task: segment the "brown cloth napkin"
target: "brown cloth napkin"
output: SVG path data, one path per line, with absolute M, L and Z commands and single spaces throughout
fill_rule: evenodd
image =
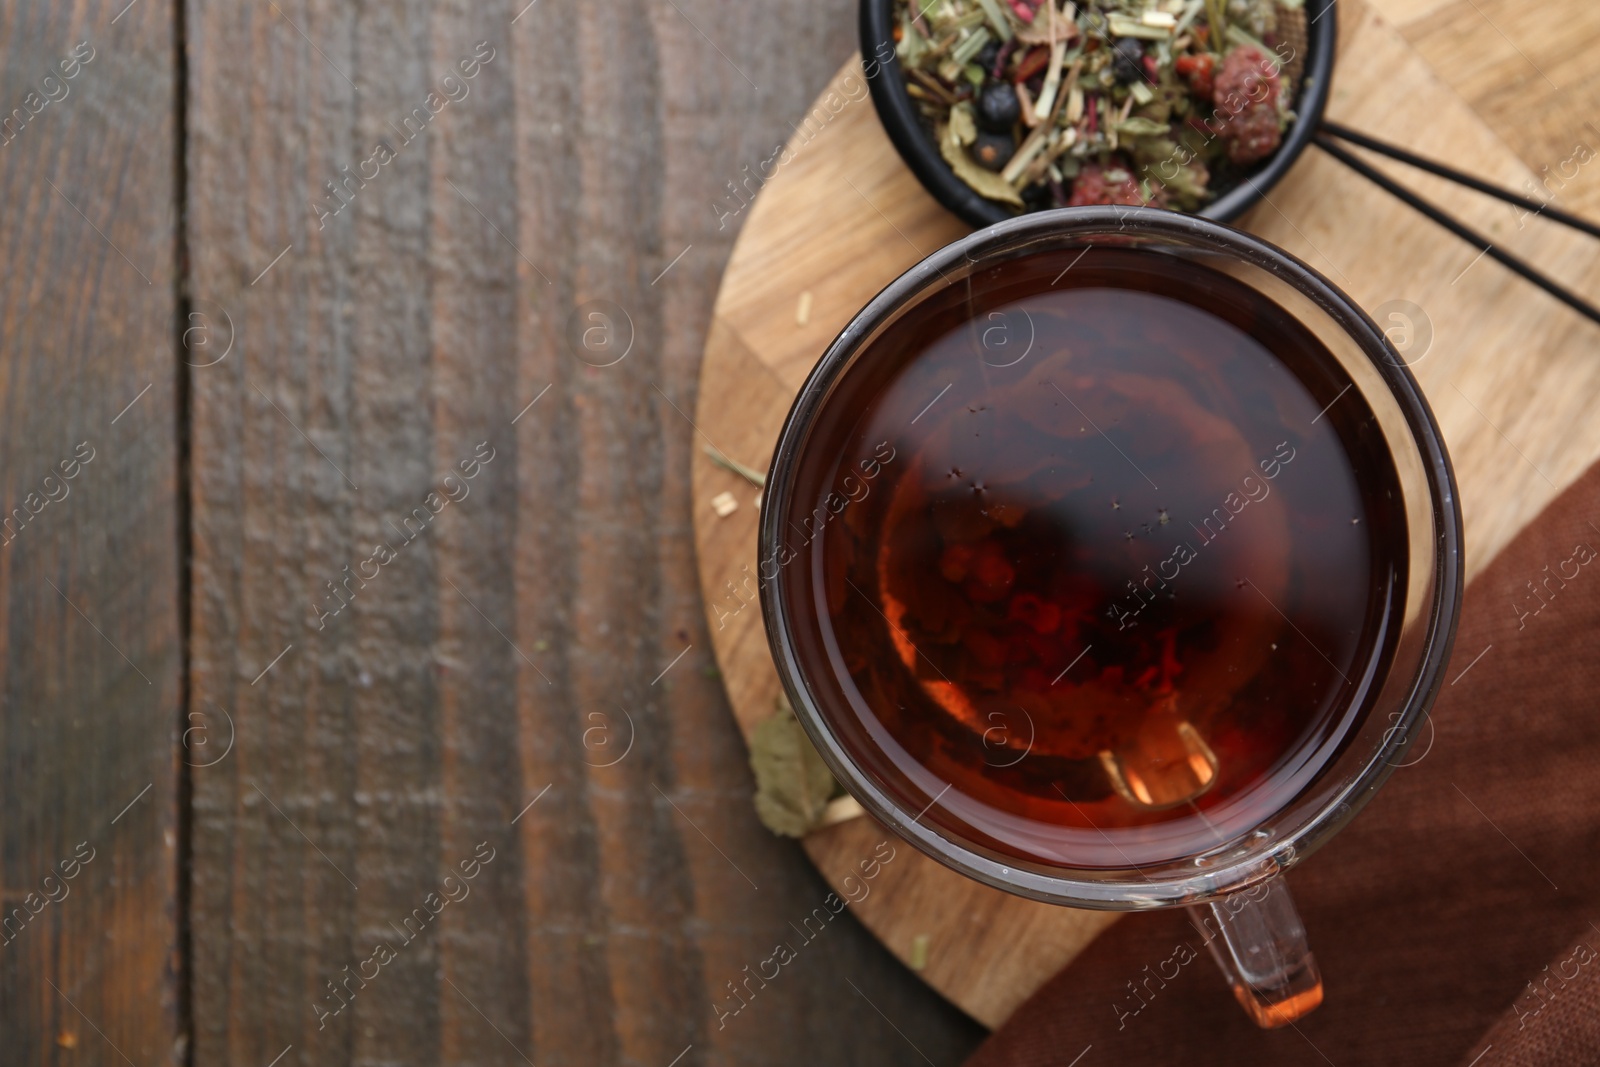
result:
M 1141 1067 L 1145 1065 L 1392 1065 L 1575 1067 L 1600 1063 L 1600 651 L 1600 468 L 1596 466 L 1534 521 L 1469 589 L 1446 686 L 1432 713 L 1432 746 L 1425 726 L 1407 760 L 1357 819 L 1289 876 L 1324 978 L 1326 1001 L 1292 1028 L 1259 1031 L 1233 1000 L 1203 943 L 1180 910 L 1129 916 L 1115 925 L 1017 1011 L 970 1059 L 966 1067 Z M 1170 980 L 1144 981 L 1192 956 Z

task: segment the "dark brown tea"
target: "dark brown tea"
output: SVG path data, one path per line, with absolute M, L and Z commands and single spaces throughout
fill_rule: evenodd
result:
M 1335 358 L 1282 308 L 1230 276 L 1195 262 L 1127 247 L 1013 259 L 938 292 L 875 338 L 838 378 L 804 446 L 777 581 L 784 583 L 805 681 L 839 741 L 909 812 L 997 855 L 1053 867 L 1124 868 L 1204 853 L 1258 826 L 1305 788 L 1354 730 L 1391 654 L 1406 580 L 1406 540 L 1393 461 L 1369 408 Z

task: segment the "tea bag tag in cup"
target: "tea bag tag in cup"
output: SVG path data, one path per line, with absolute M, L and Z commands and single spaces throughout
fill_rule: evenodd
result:
M 1139 730 L 1115 748 L 1102 750 L 1099 754 L 1102 767 L 1119 795 L 1131 804 L 1147 810 L 1162 810 L 1193 801 L 1210 789 L 1218 778 L 1218 760 L 1211 748 L 1189 720 L 1180 716 L 1169 702 L 1166 708 L 1153 711 Z

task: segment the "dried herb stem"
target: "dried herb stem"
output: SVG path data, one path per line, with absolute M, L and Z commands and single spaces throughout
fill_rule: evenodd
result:
M 742 477 L 758 488 L 764 488 L 765 482 L 765 475 L 728 457 L 709 445 L 703 445 L 702 450 L 716 465 L 732 472 Z

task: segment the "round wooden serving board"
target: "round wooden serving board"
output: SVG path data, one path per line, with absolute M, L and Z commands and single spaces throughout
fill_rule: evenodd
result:
M 1423 309 L 1431 323 L 1432 345 L 1412 366 L 1434 406 L 1458 469 L 1466 521 L 1469 578 L 1600 453 L 1600 363 L 1592 358 L 1595 336 L 1581 319 L 1419 216 L 1311 148 L 1281 185 L 1239 224 L 1308 261 L 1377 315 L 1388 301 L 1404 300 Z M 764 471 L 789 403 L 827 344 L 871 296 L 919 259 L 968 231 L 923 191 L 883 134 L 855 58 L 843 68 L 800 124 L 776 173 L 741 212 L 743 228 L 724 276 L 706 343 L 695 422 L 703 438 L 737 462 Z M 936 989 L 979 1021 L 993 1028 L 1117 916 L 1039 905 L 972 882 L 903 845 L 854 913 Z M 1533 173 L 1371 8 L 1349 0 L 1340 4 L 1340 48 L 1329 118 L 1468 168 L 1507 187 L 1522 188 Z M 696 545 L 710 632 L 732 706 L 745 735 L 773 713 L 780 688 L 753 593 L 757 548 L 757 489 L 696 451 L 693 474 Z M 1495 240 L 1560 277 L 1579 277 L 1593 258 L 1582 237 L 1549 226 L 1520 226 L 1514 211 L 1482 198 L 1470 198 L 1413 171 L 1394 174 Z M 888 833 L 867 816 L 814 832 L 803 843 L 813 862 L 836 888 Z M 724 492 L 734 495 L 738 508 L 722 517 L 710 502 Z

